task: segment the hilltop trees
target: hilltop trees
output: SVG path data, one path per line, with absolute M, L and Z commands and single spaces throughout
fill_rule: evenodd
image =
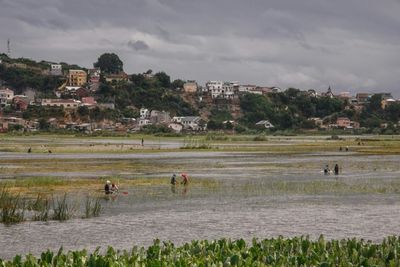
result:
M 117 55 L 113 53 L 104 53 L 99 57 L 97 62 L 94 63 L 94 67 L 98 67 L 103 72 L 111 74 L 115 74 L 119 73 L 123 71 L 123 63 Z

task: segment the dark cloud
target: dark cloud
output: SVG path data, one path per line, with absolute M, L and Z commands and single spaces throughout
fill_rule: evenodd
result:
M 128 41 L 127 45 L 134 50 L 138 51 L 139 50 L 148 50 L 150 48 L 147 44 L 146 42 L 139 40 L 137 41 Z
M 116 1 L 102 0 L 0 0 L 0 34 L 1 38 L 0 49 L 4 48 L 7 37 L 11 39 L 15 56 L 64 61 L 90 66 L 100 54 L 106 51 L 112 51 L 120 55 L 128 72 L 139 72 L 150 68 L 164 70 L 174 77 L 196 79 L 203 82 L 209 79 L 238 80 L 245 83 L 272 84 L 284 88 L 290 86 L 325 90 L 329 83 L 337 90 L 393 91 L 400 98 L 400 36 L 398 32 L 400 25 L 400 0 L 394 0 L 306 0 L 302 1 L 290 0 L 217 0 L 188 1 L 184 0 L 120 0 Z M 132 54 L 132 50 L 142 52 Z

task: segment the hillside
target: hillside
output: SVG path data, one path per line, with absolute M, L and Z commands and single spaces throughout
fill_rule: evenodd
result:
M 154 74 L 149 70 L 143 73 L 127 75 L 123 72 L 123 64 L 115 54 L 104 54 L 93 64 L 106 71 L 101 71 L 101 77 L 94 82 L 87 69 L 72 64 L 56 63 L 62 67 L 62 75 L 52 75 L 50 69 L 52 62 L 43 61 L 39 62 L 24 58 L 12 59 L 1 53 L 0 80 L 2 86 L 14 90 L 15 94 L 20 94 L 29 87 L 36 92 L 36 98 L 54 98 L 61 94 L 62 98 L 73 97 L 79 100 L 79 96 L 64 94 L 58 90 L 69 82 L 67 75 L 70 69 L 82 70 L 89 75 L 87 82 L 81 86 L 99 103 L 113 103 L 115 110 L 106 112 L 98 111 L 97 119 L 106 119 L 117 120 L 122 117 L 137 117 L 141 108 L 152 110 L 166 111 L 172 116 L 199 116 L 208 123 L 208 129 L 231 129 L 235 127 L 242 130 L 256 128 L 256 123 L 260 121 L 268 121 L 274 126 L 273 130 L 292 130 L 343 127 L 337 124 L 339 118 L 346 118 L 355 125 L 365 127 L 367 131 L 397 132 L 397 125 L 400 118 L 400 103 L 390 101 L 390 105 L 382 106 L 386 95 L 379 94 L 373 95 L 366 101 L 362 103 L 355 103 L 348 98 L 343 98 L 325 95 L 316 95 L 294 88 L 290 88 L 282 92 L 269 92 L 261 94 L 254 94 L 235 91 L 233 98 L 227 99 L 223 97 L 212 98 L 210 92 L 185 92 L 182 88 L 185 82 L 179 79 L 171 81 L 169 75 L 164 72 L 158 72 Z M 80 116 L 93 115 L 82 111 L 67 115 L 70 121 Z M 31 107 L 23 117 L 32 117 L 34 113 Z M 124 77 L 119 80 L 110 80 L 111 77 Z M 35 114 L 46 114 L 46 112 L 37 112 Z M 81 117 L 78 121 L 84 121 Z

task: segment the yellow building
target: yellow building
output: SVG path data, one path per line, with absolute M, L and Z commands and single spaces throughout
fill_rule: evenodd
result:
M 87 73 L 83 70 L 69 70 L 69 74 L 68 78 L 69 78 L 68 82 L 69 86 L 82 86 L 87 83 Z

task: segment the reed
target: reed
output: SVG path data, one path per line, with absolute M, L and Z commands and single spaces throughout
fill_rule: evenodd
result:
M 50 201 L 47 197 L 40 194 L 39 194 L 34 202 L 30 204 L 30 209 L 35 211 L 35 213 L 32 218 L 32 220 L 37 221 L 48 221 L 50 218 L 50 207 L 51 209 Z
M 84 218 L 99 217 L 102 209 L 102 207 L 100 202 L 100 198 L 96 198 L 94 199 L 89 196 L 87 196 L 85 204 L 85 213 Z
M 69 203 L 68 202 L 67 198 L 67 194 L 66 192 L 62 198 L 57 198 L 55 201 L 53 198 L 53 214 L 52 219 L 55 220 L 61 221 L 65 221 L 69 219 L 73 216 L 75 209 L 75 207 Z
M 21 198 L 19 194 L 15 196 L 10 193 L 7 187 L 2 187 L 0 194 L 0 222 L 7 224 L 11 224 L 21 222 L 25 220 L 26 200 Z

